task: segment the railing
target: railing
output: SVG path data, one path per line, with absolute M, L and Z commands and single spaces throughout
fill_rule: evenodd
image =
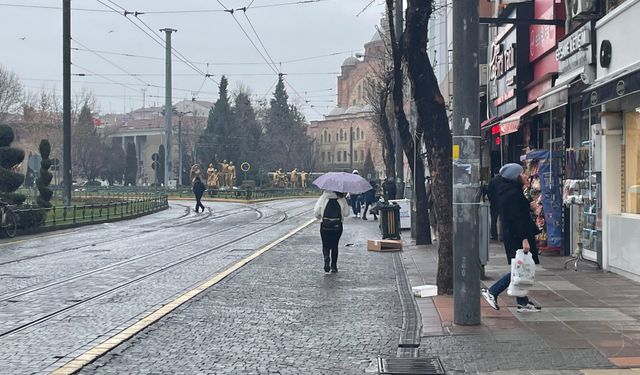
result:
M 135 194 L 106 194 L 102 192 L 91 197 L 94 201 L 90 203 L 76 203 L 69 206 L 54 206 L 50 208 L 20 208 L 15 210 L 18 217 L 18 226 L 21 230 L 28 231 L 39 227 L 52 228 L 111 221 L 155 212 L 168 207 L 168 196 L 163 193 L 151 193 L 139 192 Z M 73 197 L 75 202 L 81 201 L 75 193 Z M 100 200 L 105 202 L 96 202 L 95 200 Z
M 239 189 L 217 190 L 209 190 L 205 191 L 204 196 L 206 198 L 229 199 L 252 200 L 293 197 L 316 197 L 320 195 L 322 191 L 315 189 L 301 189 L 281 188 L 277 189 L 271 188 L 269 189 Z M 177 189 L 175 190 L 169 190 L 170 197 L 185 198 L 193 197 L 194 195 L 191 189 Z

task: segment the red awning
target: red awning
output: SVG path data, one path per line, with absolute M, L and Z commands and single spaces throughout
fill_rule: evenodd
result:
M 503 136 L 512 133 L 517 132 L 519 128 L 521 122 L 521 118 L 526 115 L 535 110 L 538 106 L 537 102 L 529 104 L 528 105 L 517 111 L 500 122 L 500 135 Z
M 480 124 L 480 127 L 481 129 L 491 124 L 491 125 L 495 122 L 496 118 L 495 116 L 493 117 L 488 119 L 484 121 Z

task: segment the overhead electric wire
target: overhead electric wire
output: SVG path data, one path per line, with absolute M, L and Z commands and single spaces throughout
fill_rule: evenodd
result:
M 127 16 L 130 12 L 126 11 L 126 10 L 122 13 L 105 3 L 101 0 L 95 0 L 106 7 L 110 9 L 114 12 L 123 16 L 130 22 L 163 48 L 167 48 L 162 37 L 157 35 L 155 31 L 151 28 L 143 21 L 138 17 L 135 18 L 139 21 L 153 33 L 151 34 Z M 203 72 L 192 63 L 187 60 L 182 54 L 173 47 L 170 49 L 172 50 L 171 54 L 176 57 L 185 64 L 197 72 L 206 77 L 208 77 L 218 86 L 220 85 L 216 80 L 212 79 L 211 76 Z M 114 2 L 110 0 L 107 0 L 111 3 L 116 4 L 120 9 L 125 9 Z
M 312 60 L 344 54 L 353 53 L 353 50 L 348 51 L 333 52 L 326 54 L 294 59 L 275 62 L 278 64 L 284 64 Z M 98 50 L 93 50 L 99 53 L 126 57 L 146 59 L 161 61 L 165 61 L 165 58 L 161 57 L 147 56 L 121 52 Z M 270 63 L 264 62 L 214 62 L 207 62 L 191 61 L 195 64 L 206 65 L 216 65 L 220 66 L 229 65 L 267 65 Z M 89 50 L 81 49 L 83 48 L 72 47 L 72 50 L 79 51 L 85 51 L 90 52 Z M 182 62 L 182 60 L 176 59 L 172 61 Z
M 133 88 L 126 84 L 118 82 L 103 75 L 96 73 L 91 70 L 81 66 L 75 63 L 72 63 L 72 67 L 73 66 L 77 67 L 94 75 L 124 87 L 129 89 L 133 91 L 138 91 L 138 89 L 137 88 Z M 83 76 L 82 73 L 78 74 L 77 72 L 76 74 L 72 74 L 72 75 L 76 75 Z
M 263 42 L 252 23 L 248 17 L 246 13 L 246 8 L 243 12 L 243 13 L 246 19 L 263 49 L 265 53 L 271 62 L 274 66 L 278 66 L 277 65 L 273 60 L 271 56 L 265 46 Z
M 152 11 L 143 11 L 139 13 L 142 13 L 151 15 L 158 14 L 181 14 L 204 13 L 218 13 L 227 12 L 232 10 L 223 6 L 226 10 L 214 9 L 200 9 L 178 10 Z M 329 1 L 331 0 L 301 0 L 299 1 L 289 2 L 251 6 L 252 2 L 244 8 L 233 9 L 236 10 L 249 9 L 250 6 L 252 9 L 269 8 L 289 6 L 316 3 Z
M 97 52 L 92 50 L 88 47 L 74 38 L 72 38 L 72 41 L 77 44 L 90 51 L 100 58 L 101 59 L 105 61 L 119 70 L 132 77 L 142 83 L 148 86 L 152 86 L 149 83 L 143 80 L 137 76 L 128 72 L 117 64 L 111 61 Z
M 18 4 L 0 3 L 0 6 L 10 7 L 23 8 L 46 9 L 57 10 L 62 10 L 62 7 L 50 6 L 40 5 Z M 75 11 L 96 12 L 105 13 L 110 12 L 102 9 L 84 8 L 73 8 L 70 10 Z

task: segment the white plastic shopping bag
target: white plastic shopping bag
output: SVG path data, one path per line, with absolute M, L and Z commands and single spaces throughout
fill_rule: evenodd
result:
M 521 250 L 517 250 L 515 258 L 512 259 L 511 264 L 511 280 L 507 292 L 509 296 L 523 297 L 527 295 L 529 286 L 533 285 L 535 274 L 535 263 L 530 252 L 526 254 Z
M 535 270 L 536 266 L 531 253 L 525 254 L 523 249 L 517 250 L 515 258 L 512 261 L 512 266 L 511 283 L 517 286 L 530 286 L 534 284 Z

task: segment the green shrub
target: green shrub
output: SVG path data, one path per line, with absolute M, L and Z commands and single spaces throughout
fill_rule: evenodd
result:
M 48 171 L 52 164 L 52 162 L 49 158 L 51 147 L 49 141 L 45 139 L 40 141 L 39 149 L 42 159 L 38 178 L 36 182 L 36 185 L 39 191 L 39 195 L 36 201 L 39 207 L 50 208 L 51 206 L 50 200 L 53 194 L 52 190 L 48 187 L 53 177 L 53 175 Z M 43 214 L 46 218 L 46 213 Z
M 26 211 L 19 211 L 17 217 L 18 215 L 18 228 L 23 229 L 31 229 L 39 227 L 43 225 L 45 221 L 46 217 L 46 211 L 42 209 L 35 205 L 26 205 L 20 208 L 30 209 Z
M 5 147 L 10 145 L 14 140 L 14 133 L 12 128 L 7 125 L 1 124 L 0 125 L 0 147 Z
M 8 147 L 0 147 L 0 167 L 7 169 L 10 169 L 16 165 L 21 163 L 24 159 L 25 155 L 24 151 L 20 149 Z

